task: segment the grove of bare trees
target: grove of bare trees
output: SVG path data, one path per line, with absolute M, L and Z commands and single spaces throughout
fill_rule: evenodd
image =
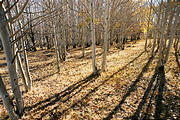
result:
M 108 64 L 108 60 L 107 56 L 111 47 L 115 47 L 120 50 L 124 50 L 127 42 L 132 41 L 144 40 L 144 50 L 148 53 L 150 53 L 152 57 L 156 54 L 156 49 L 158 52 L 158 60 L 157 65 L 160 69 L 165 66 L 168 60 L 172 47 L 175 53 L 178 66 L 180 67 L 179 57 L 180 53 L 180 47 L 179 43 L 180 35 L 180 0 L 98 0 L 0 0 L 0 50 L 5 53 L 8 70 L 9 79 L 14 100 L 10 96 L 3 82 L 3 78 L 0 77 L 0 97 L 2 98 L 3 104 L 8 113 L 9 117 L 14 120 L 19 119 L 24 113 L 24 104 L 22 92 L 19 86 L 19 80 L 22 80 L 23 86 L 26 93 L 33 89 L 33 81 L 29 66 L 28 52 L 31 51 L 35 52 L 44 49 L 48 50 L 53 49 L 56 55 L 56 66 L 58 73 L 62 72 L 61 67 L 62 63 L 66 60 L 70 49 L 75 49 L 79 48 L 82 52 L 81 60 L 87 55 L 86 48 L 90 47 L 92 63 L 91 62 L 92 73 L 95 75 L 101 72 L 106 72 L 106 68 Z M 102 61 L 97 61 L 97 54 L 96 49 L 98 45 L 102 50 Z

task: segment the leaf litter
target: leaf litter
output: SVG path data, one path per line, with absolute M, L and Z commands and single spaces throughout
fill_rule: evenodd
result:
M 152 83 L 152 77 L 155 71 L 158 55 L 155 56 L 148 66 L 147 70 L 143 68 L 148 64 L 150 53 L 143 52 L 144 46 L 143 48 L 144 41 L 140 40 L 135 44 L 129 42 L 135 47 L 127 47 L 122 51 L 114 47 L 110 48 L 107 58 L 107 71 L 97 75 L 91 75 L 92 71 L 91 54 L 91 48 L 86 48 L 85 57 L 80 59 L 82 51 L 78 49 L 68 50 L 70 54 L 65 62 L 61 63 L 61 71 L 57 74 L 55 53 L 54 50 L 42 50 L 35 52 L 28 52 L 28 56 L 31 76 L 33 80 L 33 86 L 32 91 L 23 94 L 25 106 L 25 115 L 20 119 L 25 120 L 37 119 L 52 120 L 71 120 L 69 119 L 78 120 L 92 120 L 111 119 L 115 120 L 128 119 L 133 119 L 134 116 L 138 116 L 138 119 L 155 119 L 159 91 L 158 90 L 159 86 L 157 78 Z M 180 84 L 179 79 L 180 78 L 174 54 L 172 49 L 168 62 L 165 67 L 165 86 L 162 93 L 163 95 L 160 119 L 177 119 L 179 116 L 179 94 L 180 96 L 179 88 Z M 9 77 L 7 73 L 7 65 L 0 68 L 0 75 L 1 75 L 10 95 L 12 96 L 12 92 L 10 89 Z M 102 54 L 102 49 L 97 46 L 97 64 L 98 68 L 101 68 Z M 7 117 L 7 113 L 4 108 L 0 98 L 0 119 L 3 119 Z M 21 78 L 19 77 L 20 87 L 23 92 L 24 90 Z M 0 59 L 4 58 L 4 54 L 1 53 Z M 0 60 L 1 64 L 5 62 L 4 60 Z

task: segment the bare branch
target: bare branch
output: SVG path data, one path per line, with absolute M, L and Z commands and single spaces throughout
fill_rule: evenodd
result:
M 30 0 L 26 0 L 26 3 L 25 1 L 24 5 L 19 13 L 15 16 L 10 19 L 7 20 L 7 22 L 11 22 L 19 17 L 23 12 L 25 8 L 29 1 Z
M 17 0 L 12 6 L 8 7 L 8 8 L 5 12 L 5 14 L 9 12 L 19 1 L 20 0 Z

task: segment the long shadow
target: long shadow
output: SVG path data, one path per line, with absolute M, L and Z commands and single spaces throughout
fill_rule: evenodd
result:
M 59 72 L 56 72 L 49 74 L 40 78 L 38 78 L 32 81 L 35 82 L 40 81 L 47 78 L 52 76 L 58 73 Z
M 144 95 L 136 111 L 133 115 L 133 116 L 126 118 L 128 119 L 137 120 L 135 119 L 140 119 L 139 116 L 140 116 L 140 112 L 142 109 L 142 108 L 147 102 L 148 97 L 151 92 L 150 101 L 149 99 L 149 104 L 147 106 L 146 112 L 143 119 L 150 119 L 148 114 L 148 110 L 150 109 L 152 104 L 152 100 L 154 96 L 154 93 L 156 89 L 158 86 L 158 80 L 156 80 L 157 78 L 157 77 L 159 73 L 159 70 L 156 66 L 155 71 L 155 72 L 153 76 L 152 77 L 151 81 L 150 81 L 146 90 L 144 93 Z M 156 85 L 155 83 L 154 88 L 153 87 L 153 83 L 156 81 Z
M 86 54 L 84 58 L 85 59 L 92 59 L 92 57 L 91 52 L 90 54 Z M 114 53 L 118 51 L 109 51 L 108 54 L 109 55 L 113 54 Z M 98 57 L 102 55 L 103 53 L 104 52 L 99 52 L 101 53 L 96 54 L 96 57 Z
M 92 54 L 91 56 L 92 52 L 91 50 L 90 52 L 86 52 L 84 57 L 80 55 L 77 55 L 69 57 L 69 58 L 82 59 L 92 59 Z M 118 51 L 109 51 L 108 54 L 109 55 L 113 54 L 114 53 Z M 99 52 L 101 53 L 97 53 L 96 56 L 97 57 L 101 56 L 103 53 L 104 52 Z
M 164 92 L 165 88 L 165 75 L 164 66 L 160 66 L 162 67 L 156 67 L 156 69 L 155 73 L 152 78 L 152 79 L 149 84 L 147 90 L 146 90 L 142 99 L 138 107 L 138 108 L 132 117 L 128 118 L 129 119 L 135 120 L 137 119 L 141 119 L 146 120 L 151 118 L 152 120 L 152 117 L 157 120 L 161 119 L 167 119 L 168 115 L 169 115 L 169 111 L 167 109 L 164 117 L 164 118 L 160 115 L 165 114 L 163 113 L 165 108 L 167 107 L 168 108 L 169 105 L 164 106 L 162 102 L 163 101 L 163 97 L 165 90 Z M 138 117 L 140 116 L 140 111 L 141 111 L 143 106 L 146 104 L 148 97 L 148 96 L 151 91 L 151 88 L 152 90 L 152 92 L 150 98 L 149 103 L 146 108 L 146 109 L 143 113 L 142 115 L 141 113 L 142 118 Z M 155 99 L 155 114 L 153 117 L 149 112 L 150 108 L 151 109 L 153 98 Z M 156 85 L 155 83 L 153 90 L 152 87 L 153 87 L 153 84 L 156 79 Z M 154 95 L 154 93 L 156 90 L 158 94 L 156 95 Z
M 49 113 L 51 116 L 51 120 L 57 119 L 61 118 L 62 115 L 69 110 L 76 107 L 76 106 L 79 107 L 83 107 L 84 105 L 84 107 L 88 104 L 84 104 L 83 101 L 84 100 L 88 98 L 89 97 L 98 90 L 98 88 L 105 84 L 112 76 L 111 76 L 105 80 L 99 85 L 97 86 L 89 92 L 82 98 L 79 100 L 78 100 L 69 107 L 65 109 L 61 112 L 57 112 L 53 114 L 53 112 L 51 111 L 53 111 L 59 107 L 59 105 L 54 108 L 51 110 L 46 113 Z
M 83 85 L 89 82 L 92 82 L 92 79 L 96 79 L 100 75 L 98 71 L 98 74 L 94 74 L 96 75 L 92 74 L 90 75 L 86 78 L 82 80 L 75 83 L 67 88 L 63 91 L 52 96 L 46 99 L 35 104 L 31 106 L 26 107 L 25 110 L 25 111 L 29 111 L 30 112 L 33 108 L 37 108 L 33 111 L 37 111 L 45 108 L 51 105 L 53 105 L 57 102 L 62 98 L 67 96 L 68 95 L 69 95 L 77 89 L 81 87 Z M 48 103 L 42 106 L 39 106 L 45 103 Z
M 89 92 L 82 98 L 74 103 L 69 107 L 65 109 L 61 112 L 56 112 L 54 115 L 52 111 L 53 111 L 59 107 L 60 106 L 57 106 L 53 109 L 46 112 L 49 113 L 50 113 L 52 117 L 51 116 L 51 120 L 58 119 L 66 112 L 70 109 L 75 107 L 76 106 L 81 107 L 85 106 L 84 107 L 87 105 L 82 102 L 82 101 L 86 99 L 92 95 L 94 93 L 103 85 L 111 78 L 118 73 L 123 70 L 127 68 L 127 66 L 133 62 L 138 58 L 144 53 L 146 52 L 144 51 L 137 56 L 137 57 L 132 60 L 127 64 L 111 75 L 105 80 L 100 84 L 93 89 Z
M 179 110 L 180 97 L 179 95 L 171 94 L 173 93 L 172 90 L 171 90 L 166 87 L 164 87 L 164 89 L 163 93 L 167 94 L 165 95 L 164 95 L 163 99 L 164 103 L 163 101 L 162 105 L 161 115 L 160 119 L 165 119 L 163 120 L 171 119 L 175 119 L 173 120 L 180 118 L 180 108 Z
M 50 65 L 52 65 L 52 67 L 55 62 L 49 62 L 49 63 L 41 65 L 37 65 L 32 67 L 30 67 L 30 72 L 32 72 L 46 67 Z
M 163 94 L 165 83 L 165 75 L 164 66 L 160 66 L 162 67 L 159 67 L 158 77 L 159 83 L 158 93 L 156 101 L 155 117 L 156 120 L 158 120 L 160 119 L 161 112 L 162 114 L 162 108 L 163 110 L 162 106 Z
M 136 89 L 136 85 L 140 80 L 145 72 L 147 72 L 148 69 L 150 64 L 153 60 L 155 55 L 151 57 L 150 57 L 148 61 L 144 67 L 143 68 L 141 72 L 136 79 L 130 86 L 128 91 L 127 92 L 122 98 L 122 99 L 118 105 L 110 112 L 106 118 L 103 119 L 105 120 L 109 120 L 113 118 L 113 114 L 114 116 L 118 111 L 119 110 L 120 110 L 122 105 L 125 101 L 128 96 L 130 96 L 131 93 Z M 157 49 L 156 52 L 154 53 L 157 53 Z
M 156 80 L 156 82 L 154 88 L 153 87 L 152 91 L 149 102 L 146 109 L 143 119 L 144 120 L 149 120 L 151 115 L 151 113 L 149 113 L 149 111 L 152 107 L 152 102 L 155 95 L 155 92 L 158 86 L 158 80 Z M 156 79 L 157 79 L 157 75 L 156 74 Z M 136 113 L 139 114 L 141 113 Z M 140 110 L 139 109 L 139 111 L 140 111 Z
M 59 101 L 61 102 L 65 102 L 71 98 L 76 94 L 82 90 L 82 89 L 88 85 L 89 84 L 83 85 L 88 82 L 91 83 L 93 78 L 94 80 L 100 76 L 99 71 L 97 75 L 92 74 L 86 78 L 71 85 L 67 88 L 61 92 L 54 95 L 46 99 L 35 104 L 34 105 L 25 107 L 25 111 L 28 111 L 24 114 L 26 115 L 31 112 L 35 112 L 39 110 L 41 110 L 49 106 L 53 105 L 57 102 Z M 88 93 L 80 100 L 79 100 L 76 102 L 71 106 L 67 109 L 63 110 L 61 113 L 57 113 L 52 116 L 52 118 L 57 118 L 55 117 L 61 118 L 59 117 L 69 109 L 74 107 L 79 103 L 83 104 L 82 103 L 82 100 L 86 99 L 87 98 L 91 95 L 96 91 L 97 91 L 100 86 L 101 86 L 111 78 L 118 73 L 123 70 L 127 68 L 128 65 L 132 63 L 145 53 L 145 51 L 143 51 L 136 57 L 128 63 L 114 73 L 105 80 L 99 85 L 93 89 Z M 76 93 L 72 95 L 67 97 L 65 100 L 61 101 L 60 100 L 68 95 L 69 95 L 77 89 L 79 89 L 77 88 L 81 87 Z M 47 114 L 48 113 L 53 113 L 51 112 L 59 107 L 57 106 L 53 108 L 53 110 L 51 110 L 42 115 L 43 116 Z M 45 105 L 41 106 L 42 104 L 46 104 Z M 7 117 L 3 119 L 4 120 L 7 118 Z M 36 108 L 35 109 L 35 110 L 32 109 Z
M 96 89 L 91 90 L 91 92 L 90 92 L 84 97 L 80 100 L 79 100 L 71 105 L 71 106 L 65 109 L 61 112 L 58 112 L 54 113 L 52 112 L 60 107 L 60 105 L 59 104 L 54 107 L 53 109 L 47 110 L 45 111 L 47 112 L 45 112 L 41 115 L 42 119 L 45 115 L 50 114 L 52 118 L 51 117 L 52 120 L 60 118 L 61 116 L 62 115 L 67 111 L 72 108 L 76 106 L 76 104 L 77 106 L 79 102 L 81 105 L 82 102 L 80 101 L 86 98 L 91 94 L 97 90 L 98 88 L 97 86 Z M 61 97 L 58 101 L 62 102 L 60 103 L 65 103 L 69 100 L 74 96 L 80 92 L 82 91 L 80 90 L 82 90 L 88 86 L 91 82 L 95 81 L 96 78 L 95 78 L 90 82 L 89 82 L 86 84 L 81 86 L 81 87 L 78 91 L 71 95 L 69 93 L 69 97 L 68 95 L 66 96 Z M 104 84 L 107 80 L 103 82 Z M 63 101 L 63 97 L 65 98 L 64 100 Z M 45 107 L 41 108 L 41 109 L 45 109 L 43 108 Z M 65 97 L 67 97 L 66 99 Z
M 96 74 L 96 75 L 91 74 L 91 75 L 86 78 L 86 79 L 79 81 L 76 83 L 68 87 L 68 88 L 61 92 L 52 96 L 47 99 L 44 100 L 40 102 L 35 104 L 35 105 L 27 107 L 26 108 L 25 110 L 30 112 L 32 109 L 37 107 L 39 108 L 37 108 L 38 109 L 33 110 L 33 112 L 44 109 L 45 108 L 51 105 L 53 105 L 57 102 L 59 101 L 64 103 L 65 102 L 71 98 L 79 92 L 85 87 L 89 84 L 86 82 L 92 82 L 92 78 L 93 79 L 95 80 L 98 76 L 99 77 L 100 74 Z M 64 111 L 60 113 L 56 113 L 56 114 L 52 116 L 59 116 L 59 117 L 66 111 L 71 108 L 75 106 L 79 103 L 81 102 L 81 100 L 85 99 L 89 96 L 94 92 L 97 91 L 100 86 L 102 86 L 102 85 L 116 74 L 127 67 L 129 64 L 133 62 L 137 59 L 144 53 L 146 52 L 144 51 L 141 53 L 135 58 L 127 64 L 121 68 L 116 72 L 114 73 L 107 79 L 98 86 L 96 87 L 92 90 L 84 97 L 80 100 L 76 102 L 70 107 L 68 109 L 62 110 Z M 52 115 L 52 111 L 53 111 L 59 107 L 59 105 L 50 110 L 46 111 L 46 113 L 44 113 L 41 117 L 45 116 L 46 114 L 51 113 Z M 81 87 L 77 92 L 72 95 L 71 96 L 70 94 L 74 91 L 79 88 L 80 87 Z M 68 96 L 68 97 L 64 100 L 61 99 L 66 97 L 67 96 Z M 41 105 L 45 103 L 48 103 L 42 106 L 39 105 Z M 83 84 L 87 83 L 86 84 L 86 85 Z M 40 106 L 41 107 L 38 107 L 38 106 Z M 68 95 L 69 95 L 70 95 L 69 97 Z
M 155 72 L 153 76 L 152 77 L 151 81 L 149 82 L 148 87 L 145 92 L 143 97 L 138 107 L 138 108 L 132 117 L 129 117 L 134 120 L 139 119 L 140 112 L 142 109 L 142 108 L 147 101 L 148 96 L 152 89 L 153 85 L 153 84 L 155 81 L 158 73 L 156 69 Z
M 56 72 L 52 73 L 48 75 L 44 76 L 40 78 L 38 78 L 34 80 L 33 81 L 33 82 L 42 81 L 42 80 L 52 76 L 58 73 L 59 72 Z M 11 90 L 11 88 L 8 88 L 7 91 Z M 19 84 L 19 86 L 23 86 L 23 84 Z M 21 91 L 24 92 L 26 91 Z M 10 84 L 9 82 L 8 84 Z M 1 101 L 0 103 L 1 105 Z

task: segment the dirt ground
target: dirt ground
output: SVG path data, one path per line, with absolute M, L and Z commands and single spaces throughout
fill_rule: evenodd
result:
M 65 62 L 61 63 L 60 73 L 57 72 L 55 53 L 54 50 L 39 50 L 36 52 L 28 52 L 28 55 L 31 77 L 33 81 L 33 86 L 32 91 L 23 94 L 25 109 L 25 113 L 21 120 L 32 120 L 30 119 L 44 120 L 48 119 L 53 120 L 68 120 L 72 119 L 77 120 L 99 120 L 103 119 L 106 120 L 110 119 L 114 120 L 131 119 L 178 119 L 180 114 L 180 80 L 180 72 L 178 69 L 174 54 L 174 50 L 172 50 L 168 61 L 164 68 L 156 69 L 156 67 L 158 56 L 158 52 L 154 57 L 150 57 L 150 53 L 143 52 L 144 46 L 144 41 L 141 40 L 135 43 L 128 43 L 123 51 L 115 48 L 115 47 L 110 48 L 107 58 L 107 71 L 96 75 L 91 75 L 92 71 L 91 48 L 86 48 L 85 57 L 81 59 L 82 52 L 79 48 L 68 50 L 70 54 Z M 9 80 L 4 54 L 1 51 L 0 56 L 0 74 L 2 77 L 11 96 L 13 95 L 10 89 Z M 8 119 L 7 113 L 4 109 L 1 98 L 0 100 L 0 119 Z M 99 69 L 102 61 L 102 49 L 97 46 L 97 65 Z M 24 91 L 21 78 L 19 82 L 22 91 Z

